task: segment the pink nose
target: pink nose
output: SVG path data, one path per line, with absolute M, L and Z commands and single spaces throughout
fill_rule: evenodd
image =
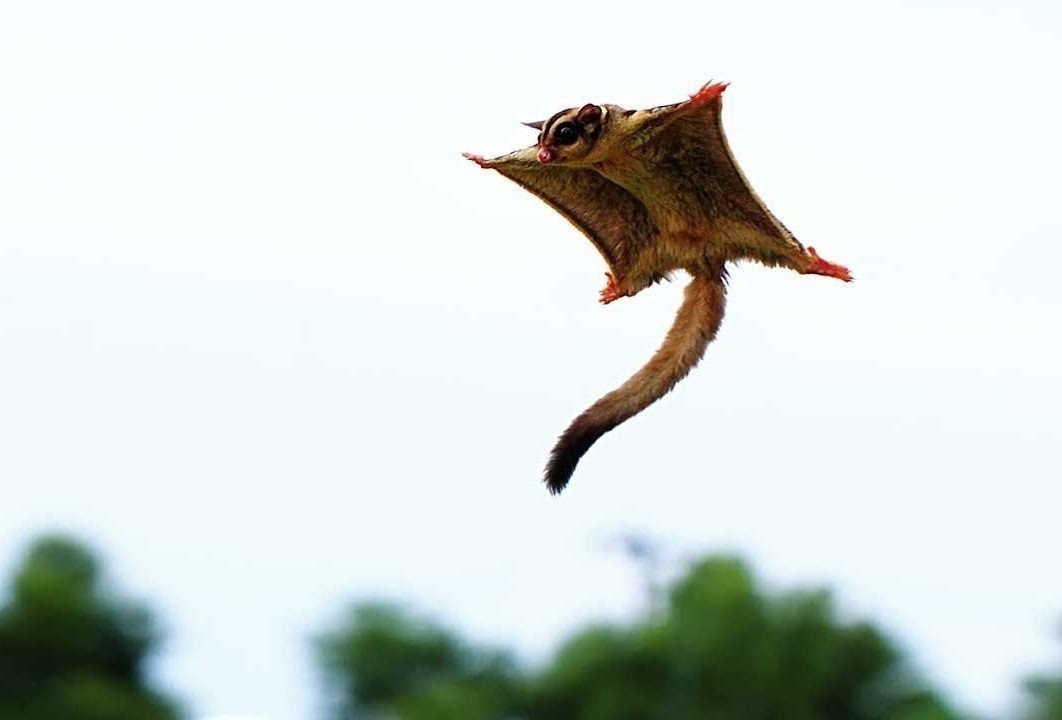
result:
M 537 156 L 539 162 L 544 164 L 551 162 L 554 158 L 553 152 L 547 147 L 543 147 L 538 151 Z

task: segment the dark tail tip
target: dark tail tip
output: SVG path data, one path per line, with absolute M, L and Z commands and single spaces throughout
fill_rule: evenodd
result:
M 552 452 L 545 471 L 544 481 L 551 495 L 557 495 L 565 488 L 573 474 L 581 455 L 586 451 L 574 452 L 570 449 L 562 449 L 558 446 Z
M 557 495 L 565 488 L 573 474 L 579 461 L 592 445 L 613 426 L 604 426 L 590 422 L 585 413 L 574 421 L 561 436 L 551 452 L 544 476 L 544 481 L 551 495 Z

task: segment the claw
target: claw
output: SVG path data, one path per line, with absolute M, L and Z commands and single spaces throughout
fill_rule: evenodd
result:
M 611 272 L 606 272 L 607 283 L 606 287 L 599 292 L 599 299 L 602 304 L 608 304 L 624 296 L 624 293 L 619 290 L 615 279 Z
M 729 83 L 725 82 L 717 83 L 710 81 L 691 96 L 689 102 L 691 106 L 700 107 L 707 105 L 721 96 L 724 90 L 728 87 Z
M 808 247 L 807 251 L 810 261 L 806 268 L 803 270 L 803 274 L 816 274 L 839 279 L 846 282 L 851 282 L 853 278 L 847 267 L 829 262 L 820 257 L 813 247 Z

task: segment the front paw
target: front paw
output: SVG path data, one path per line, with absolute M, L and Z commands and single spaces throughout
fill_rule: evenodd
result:
M 699 90 L 691 96 L 689 102 L 692 107 L 702 107 L 709 104 L 721 96 L 730 83 L 724 82 L 714 82 L 710 81 Z

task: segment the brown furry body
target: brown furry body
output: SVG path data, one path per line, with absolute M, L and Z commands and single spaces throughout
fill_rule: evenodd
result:
M 531 125 L 541 130 L 538 145 L 490 160 L 468 155 L 482 167 L 493 168 L 542 199 L 567 218 L 591 240 L 609 265 L 609 285 L 602 292 L 603 303 L 634 294 L 681 268 L 693 276 L 672 327 L 660 348 L 646 365 L 621 386 L 592 405 L 569 426 L 552 451 L 545 478 L 550 492 L 558 492 L 566 485 L 583 453 L 602 435 L 662 397 L 695 366 L 719 329 L 725 306 L 725 262 L 750 259 L 769 266 L 782 266 L 806 274 L 822 274 L 850 281 L 848 270 L 820 259 L 811 248 L 805 249 L 756 196 L 731 154 L 721 123 L 721 97 L 725 84 L 708 84 L 686 102 L 633 112 L 614 105 L 589 105 L 559 112 L 549 120 Z

